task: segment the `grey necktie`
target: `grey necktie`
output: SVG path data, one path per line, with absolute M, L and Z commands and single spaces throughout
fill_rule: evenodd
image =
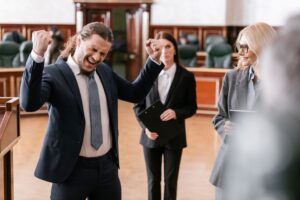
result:
M 91 144 L 97 151 L 103 142 L 102 132 L 101 115 L 101 111 L 99 98 L 98 89 L 96 82 L 94 78 L 94 73 L 88 76 L 88 83 L 89 103 L 90 112 L 91 130 Z
M 247 103 L 247 108 L 250 110 L 252 110 L 254 106 L 256 98 L 256 94 L 254 80 L 254 76 L 255 78 L 254 74 L 251 74 L 251 76 L 248 84 L 248 88 Z

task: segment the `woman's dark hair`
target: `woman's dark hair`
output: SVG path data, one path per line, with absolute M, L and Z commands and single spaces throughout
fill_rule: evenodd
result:
M 76 47 L 76 39 L 78 35 L 80 35 L 82 40 L 84 40 L 84 41 L 90 38 L 93 34 L 97 34 L 98 35 L 105 40 L 111 43 L 113 42 L 113 34 L 110 28 L 106 26 L 102 23 L 98 22 L 93 22 L 84 26 L 81 31 L 69 39 L 65 46 L 64 50 L 61 52 L 60 57 L 64 58 L 64 59 L 68 57 L 70 54 L 73 55 L 75 51 Z
M 155 35 L 155 39 L 165 39 L 171 42 L 173 45 L 175 49 L 174 61 L 178 67 L 179 65 L 178 50 L 178 48 L 177 43 L 175 39 L 170 33 L 161 31 L 159 32 Z

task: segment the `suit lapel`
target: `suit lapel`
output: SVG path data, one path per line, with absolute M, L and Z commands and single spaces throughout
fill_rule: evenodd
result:
M 167 96 L 166 100 L 165 105 L 167 105 L 169 101 L 171 96 L 172 96 L 172 94 L 174 91 L 179 81 L 180 76 L 182 68 L 181 70 L 180 66 L 176 66 L 176 71 L 172 82 L 169 90 Z
M 60 64 L 57 66 L 62 73 L 67 83 L 67 84 L 71 90 L 74 96 L 80 111 L 81 111 L 81 113 L 84 117 L 83 106 L 82 101 L 79 89 L 76 79 L 72 71 L 65 61 L 62 59 L 58 59 L 56 63 L 56 64 Z
M 146 106 L 147 106 L 147 107 L 160 100 L 160 98 L 158 90 L 158 81 L 157 78 L 154 82 L 152 87 L 148 95 L 147 95 L 149 100 L 149 104 L 148 106 L 148 102 Z
M 247 70 L 243 70 L 238 74 L 236 83 L 237 93 L 238 94 L 237 99 L 237 108 L 240 109 L 245 109 L 247 106 L 247 101 L 248 83 L 248 72 L 249 68 L 245 69 Z
M 97 73 L 100 79 L 104 89 L 105 93 L 108 106 L 109 112 L 109 113 L 113 113 L 112 106 L 112 99 L 110 85 L 111 85 L 110 80 L 107 75 L 106 76 L 103 70 L 101 70 L 101 66 L 98 66 L 96 70 Z

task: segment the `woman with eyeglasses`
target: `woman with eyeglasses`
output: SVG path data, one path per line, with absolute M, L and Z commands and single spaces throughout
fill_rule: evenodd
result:
M 223 181 L 224 175 L 223 171 L 225 167 L 225 163 L 228 145 L 230 141 L 230 136 L 234 131 L 235 125 L 232 121 L 233 116 L 229 116 L 234 112 L 232 110 L 239 110 L 254 111 L 258 103 L 260 88 L 260 59 L 261 53 L 266 44 L 276 36 L 276 31 L 269 25 L 265 23 L 257 23 L 248 26 L 239 33 L 236 43 L 239 57 L 238 64 L 236 68 L 226 73 L 223 82 L 221 93 L 218 102 L 218 113 L 213 117 L 213 122 L 215 129 L 221 138 L 222 142 L 210 179 L 210 181 L 216 188 L 216 200 L 224 199 L 223 188 L 224 188 Z

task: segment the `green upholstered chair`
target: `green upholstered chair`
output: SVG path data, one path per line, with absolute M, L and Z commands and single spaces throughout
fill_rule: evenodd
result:
M 197 45 L 198 45 L 198 48 L 200 46 L 199 41 L 196 35 L 194 34 L 188 34 L 187 37 L 188 44 Z
M 232 68 L 232 63 L 231 65 L 232 59 L 232 46 L 226 43 L 217 43 L 215 44 L 211 44 L 207 49 L 207 54 L 206 58 L 205 65 L 210 68 Z
M 196 60 L 197 62 L 196 54 L 198 49 L 198 45 L 178 45 L 179 59 L 180 64 L 186 67 L 195 67 L 197 64 Z
M 12 65 L 14 57 L 19 53 L 19 45 L 18 45 L 14 42 L 6 41 L 2 41 L 4 42 L 0 42 L 0 67 L 10 67 L 14 66 Z
M 26 40 L 26 39 L 23 35 L 18 32 L 14 31 L 15 32 L 8 32 L 4 33 L 2 41 L 3 39 L 3 41 L 7 41 L 16 42 L 18 44 L 20 44 Z
M 207 49 L 210 45 L 218 43 L 226 43 L 226 40 L 223 36 L 219 35 L 211 35 L 206 38 L 205 43 L 204 50 L 207 51 Z
M 32 50 L 33 45 L 32 41 L 25 41 L 20 45 L 19 50 L 19 52 L 15 57 L 13 61 L 13 67 L 20 67 L 25 66 L 27 59 L 30 54 Z

